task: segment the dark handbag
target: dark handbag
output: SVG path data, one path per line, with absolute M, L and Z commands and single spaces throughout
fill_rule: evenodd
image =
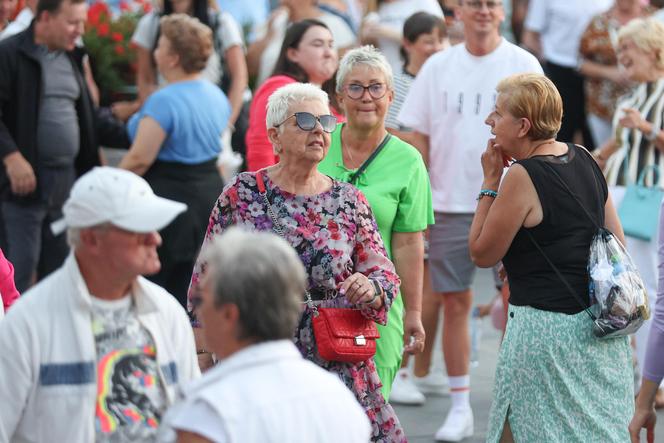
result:
M 357 363 L 368 360 L 374 356 L 376 351 L 376 341 L 380 335 L 374 322 L 366 318 L 359 309 L 343 308 L 320 308 L 315 306 L 309 292 L 306 291 L 307 304 L 312 311 L 313 317 L 312 321 L 314 336 L 319 354 L 324 360 L 353 363 Z M 265 203 L 268 214 L 272 221 L 274 232 L 285 239 L 284 231 L 274 212 L 268 199 L 262 175 L 265 170 L 261 170 L 256 173 L 256 179 L 258 190 Z

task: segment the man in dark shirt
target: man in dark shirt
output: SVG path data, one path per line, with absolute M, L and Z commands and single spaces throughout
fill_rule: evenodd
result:
M 7 237 L 8 257 L 15 267 L 15 277 L 18 290 L 22 292 L 28 288 L 38 267 L 41 278 L 61 265 L 68 251 L 64 235 L 54 236 L 48 228 L 51 222 L 61 217 L 61 208 L 76 177 L 100 162 L 96 137 L 94 108 L 81 69 L 81 58 L 75 55 L 76 42 L 83 33 L 87 14 L 87 5 L 84 0 L 39 0 L 35 19 L 28 29 L 0 43 L 0 153 L 4 166 L 0 172 L 0 190 L 5 233 Z

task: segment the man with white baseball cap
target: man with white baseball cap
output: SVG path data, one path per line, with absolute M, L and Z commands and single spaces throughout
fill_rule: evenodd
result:
M 31 289 L 14 305 L 0 325 L 0 373 L 5 382 L 0 384 L 0 441 L 40 442 L 45 441 L 72 442 L 153 441 L 162 415 L 174 399 L 177 387 L 199 375 L 192 331 L 186 313 L 173 296 L 141 276 L 157 272 L 161 268 L 156 249 L 162 243 L 158 232 L 186 209 L 186 205 L 156 196 L 145 180 L 128 171 L 107 167 L 98 167 L 82 176 L 74 185 L 63 209 L 64 219 L 55 223 L 54 230 L 62 232 L 66 227 L 72 251 L 62 267 Z

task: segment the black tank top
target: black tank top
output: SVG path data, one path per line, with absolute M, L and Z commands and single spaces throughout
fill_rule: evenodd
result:
M 591 240 L 597 231 L 596 227 L 551 170 L 555 170 L 581 201 L 600 226 L 604 226 L 604 209 L 608 194 L 606 182 L 600 169 L 587 151 L 569 143 L 568 153 L 560 156 L 536 156 L 516 162 L 525 168 L 533 183 L 543 210 L 543 221 L 533 228 L 520 228 L 503 260 L 510 286 L 510 303 L 519 306 L 530 306 L 542 310 L 573 314 L 580 312 L 584 307 L 574 298 L 537 249 L 525 231 L 529 230 L 543 250 L 560 271 L 582 300 L 588 302 L 588 282 L 587 263 Z

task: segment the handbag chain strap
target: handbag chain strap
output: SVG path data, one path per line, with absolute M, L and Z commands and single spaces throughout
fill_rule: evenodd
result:
M 538 243 L 529 229 L 523 229 L 527 234 L 533 243 L 545 260 L 554 271 L 558 277 L 563 283 L 569 292 L 580 304 L 589 317 L 595 322 L 598 318 L 590 311 L 588 306 L 574 290 L 555 264 L 551 260 Z M 547 168 L 553 173 L 566 190 L 577 202 L 589 219 L 598 230 L 604 229 L 597 222 L 588 211 L 575 193 L 571 190 L 567 184 L 555 169 L 549 165 L 545 163 Z
M 267 209 L 267 213 L 271 220 L 273 225 L 273 231 L 285 240 L 286 240 L 285 230 L 277 217 L 267 196 L 267 192 L 262 175 L 265 170 L 264 168 L 256 172 L 256 181 L 259 192 Z M 318 316 L 318 310 L 312 300 L 310 292 L 305 289 L 306 301 L 305 302 L 312 311 L 314 316 Z

